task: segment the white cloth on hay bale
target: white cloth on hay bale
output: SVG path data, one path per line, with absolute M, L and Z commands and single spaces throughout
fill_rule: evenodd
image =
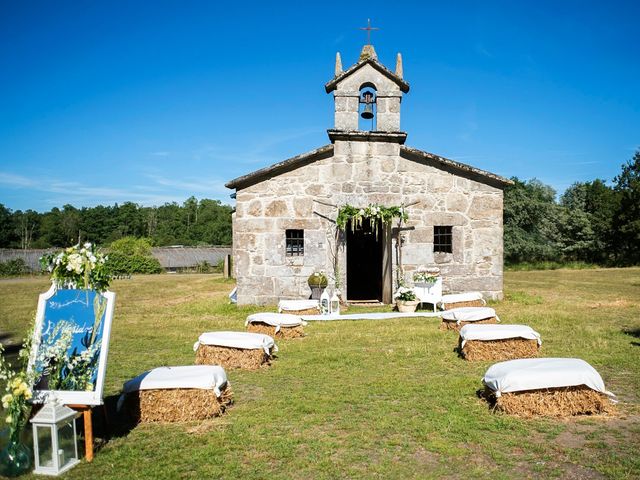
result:
M 319 309 L 319 300 L 280 300 L 278 304 L 278 313 L 289 311 L 295 311 L 311 309 Z
M 462 341 L 461 348 L 463 348 L 467 341 L 472 340 L 487 341 L 520 338 L 528 340 L 536 340 L 539 346 L 542 344 L 540 334 L 528 326 L 520 325 L 478 324 L 480 325 L 468 324 L 461 328 L 459 334 Z
M 593 390 L 604 394 L 614 399 L 615 395 L 605 389 L 604 383 L 598 372 L 589 364 L 583 360 L 572 358 L 537 358 L 535 359 L 519 359 L 502 362 L 492 365 L 485 374 L 482 382 L 498 397 L 505 393 L 554 388 L 570 387 L 584 385 Z
M 307 322 L 303 321 L 301 317 L 296 315 L 267 312 L 262 313 L 258 313 L 250 315 L 246 318 L 245 326 L 247 326 L 251 323 L 263 323 L 275 327 L 275 331 L 276 333 L 280 331 L 281 327 L 290 328 L 288 327 L 306 326 Z
M 451 294 L 447 294 L 442 296 L 440 303 L 445 305 L 447 304 L 480 300 L 486 305 L 486 301 L 485 301 L 481 292 L 463 292 L 465 293 Z
M 221 366 L 209 365 L 195 365 L 191 366 L 178 366 L 158 367 L 143 373 L 123 384 L 123 393 L 118 400 L 117 407 L 119 411 L 123 404 L 124 396 L 129 393 L 144 390 L 177 389 L 193 389 L 212 390 L 218 398 L 221 396 L 223 388 L 229 384 L 225 370 Z
M 442 316 L 443 320 L 451 321 L 455 321 L 458 325 L 462 322 L 471 322 L 485 320 L 496 316 L 496 321 L 500 321 L 494 309 L 489 307 L 461 307 L 442 312 Z
M 224 347 L 242 349 L 262 349 L 266 354 L 270 354 L 271 350 L 277 353 L 278 349 L 273 338 L 268 335 L 258 333 L 244 332 L 219 331 L 217 332 L 208 332 L 201 334 L 198 340 L 193 346 L 193 350 L 197 351 L 200 345 L 207 345 Z

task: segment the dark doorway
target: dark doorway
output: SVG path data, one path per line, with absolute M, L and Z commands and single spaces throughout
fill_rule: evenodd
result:
M 377 221 L 377 229 L 374 229 L 375 223 L 365 218 L 361 225 L 353 229 L 350 222 L 347 227 L 347 296 L 349 300 L 361 300 L 382 301 L 383 279 L 383 245 L 385 236 L 381 221 Z

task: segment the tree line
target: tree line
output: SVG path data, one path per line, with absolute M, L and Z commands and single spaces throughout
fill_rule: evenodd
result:
M 609 186 L 604 180 L 598 179 L 588 182 L 576 182 L 556 200 L 556 191 L 536 179 L 525 181 L 513 178 L 514 184 L 504 190 L 504 241 L 505 263 L 510 264 L 529 262 L 583 262 L 604 265 L 625 265 L 640 264 L 640 151 L 637 151 L 631 160 L 622 165 L 621 173 L 614 178 L 613 185 Z
M 524 181 L 513 177 L 514 184 L 504 190 L 504 241 L 505 263 L 510 264 L 548 262 L 583 262 L 604 265 L 623 265 L 640 264 L 640 149 L 609 185 L 602 179 L 575 183 L 557 199 L 553 188 L 535 179 Z M 41 248 L 69 246 L 80 241 L 90 241 L 104 246 L 124 237 L 148 238 L 155 246 L 177 245 L 230 245 L 232 240 L 231 225 L 232 207 L 214 200 L 191 197 L 182 204 L 167 203 L 159 207 L 142 207 L 129 201 L 120 205 L 77 208 L 68 205 L 43 213 L 32 211 L 12 211 L 0 204 L 0 248 Z
M 190 197 L 181 205 L 175 202 L 156 207 L 143 207 L 131 202 L 126 202 L 120 205 L 76 208 L 70 205 L 64 205 L 61 209 L 56 207 L 44 214 L 31 210 L 20 210 L 12 211 L 0 203 L 0 248 L 33 248 L 63 247 L 87 241 L 102 245 L 107 245 L 121 238 L 128 237 L 148 238 L 155 246 L 180 245 L 231 245 L 231 219 L 232 207 L 223 204 L 217 200 L 206 199 L 198 200 L 194 197 Z

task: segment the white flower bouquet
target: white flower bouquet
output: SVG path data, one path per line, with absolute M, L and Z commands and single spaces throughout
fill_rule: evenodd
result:
M 107 265 L 108 257 L 95 250 L 92 244 L 88 243 L 67 248 L 61 252 L 47 254 L 40 258 L 40 262 L 43 269 L 51 273 L 51 278 L 58 289 L 90 289 L 100 292 L 107 290 L 111 279 Z

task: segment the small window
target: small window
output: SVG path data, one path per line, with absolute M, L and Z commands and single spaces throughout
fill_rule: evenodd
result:
M 452 226 L 434 226 L 434 252 L 452 253 Z
M 304 255 L 304 230 L 290 229 L 286 229 L 286 256 L 300 256 Z

